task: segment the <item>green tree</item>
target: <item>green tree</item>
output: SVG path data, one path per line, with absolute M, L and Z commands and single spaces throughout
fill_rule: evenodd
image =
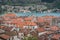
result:
M 54 3 L 54 7 L 53 5 L 54 8 L 59 8 L 60 10 L 60 0 L 56 0 Z
M 32 40 L 38 40 L 37 37 L 33 37 Z
M 26 37 L 22 40 L 38 40 L 37 37 Z
M 28 37 L 28 40 L 32 40 L 32 37 Z
M 2 14 L 2 9 L 0 4 L 0 14 Z

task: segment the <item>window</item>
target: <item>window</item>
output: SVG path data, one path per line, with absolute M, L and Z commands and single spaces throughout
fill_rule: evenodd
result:
M 34 25 L 33 28 L 34 30 Z

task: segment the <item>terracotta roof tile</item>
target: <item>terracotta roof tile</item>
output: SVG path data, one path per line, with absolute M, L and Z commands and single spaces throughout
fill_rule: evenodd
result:
M 47 31 L 46 35 L 47 34 L 51 34 L 55 32 L 51 31 Z
M 23 21 L 23 18 L 18 18 L 15 20 L 19 21 Z
M 52 38 L 57 39 L 59 39 L 60 38 L 60 34 L 54 34 L 52 37 Z
M 17 27 L 23 28 L 24 24 L 24 22 L 19 22 L 16 24 L 16 28 Z
M 41 17 L 36 20 L 39 22 L 45 22 L 45 20 Z
M 38 17 L 37 20 L 39 22 L 46 22 L 50 23 L 52 21 L 47 19 L 57 18 L 54 16 L 41 16 L 43 17 Z
M 27 21 L 23 22 L 17 22 L 16 26 L 22 28 L 24 27 L 22 26 L 37 26 L 37 24 L 33 22 Z
M 35 22 L 25 21 L 25 25 L 28 26 L 36 26 L 37 24 Z
M 8 13 L 4 15 L 7 17 L 16 17 L 16 14 L 12 13 Z
M 11 20 L 11 19 L 7 17 L 3 17 L 4 20 Z
M 44 28 L 40 27 L 42 28 L 39 28 L 35 29 L 39 32 L 44 32 L 45 31 Z
M 9 31 L 10 31 L 14 28 L 12 27 L 8 27 L 4 30 Z
M 0 35 L 1 38 L 6 39 L 10 38 L 11 37 L 5 34 L 1 34 L 3 35 Z
M 0 26 L 1 30 L 2 29 L 6 26 Z
M 44 16 L 42 17 L 47 19 L 50 18 L 57 18 L 55 16 L 51 16 L 45 15 L 47 16 Z
M 33 17 L 28 17 L 24 18 L 25 21 L 29 21 L 33 20 Z
M 57 26 L 53 26 L 49 28 L 54 31 L 59 30 L 59 27 Z

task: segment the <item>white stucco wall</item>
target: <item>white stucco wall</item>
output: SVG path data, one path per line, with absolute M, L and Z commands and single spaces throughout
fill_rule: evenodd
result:
M 29 29 L 35 29 L 39 27 L 37 26 L 25 26 L 22 28 L 26 29 L 24 28 Z

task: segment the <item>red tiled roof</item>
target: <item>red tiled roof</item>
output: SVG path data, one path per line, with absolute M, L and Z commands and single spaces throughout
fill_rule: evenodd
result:
M 43 17 L 38 17 L 37 20 L 39 22 L 46 22 L 50 23 L 51 20 L 46 20 L 48 19 L 57 18 L 54 16 L 41 16 Z
M 6 39 L 10 38 L 11 37 L 5 34 L 1 34 L 3 35 L 0 35 L 1 38 Z
M 27 21 L 23 22 L 17 22 L 16 26 L 18 27 L 19 26 L 21 28 L 23 28 L 23 26 L 36 26 L 37 24 L 33 22 Z
M 15 25 L 18 27 L 23 28 L 24 24 L 24 22 L 19 22 Z
M 8 13 L 6 14 L 5 15 L 5 16 L 10 17 L 16 17 L 16 14 L 12 13 Z
M 9 20 L 10 21 L 6 21 L 3 23 L 10 24 L 13 22 Z
M 24 18 L 25 21 L 29 21 L 33 20 L 33 17 L 28 17 Z
M 45 20 L 41 17 L 36 20 L 39 22 L 45 22 Z
M 13 21 L 10 23 L 15 24 L 19 21 L 15 20 L 11 20 Z
M 42 17 L 47 19 L 50 18 L 57 18 L 55 16 L 51 16 L 45 15 L 47 16 L 44 16 Z
M 2 29 L 6 26 L 0 26 L 1 30 Z
M 11 19 L 7 17 L 3 17 L 4 20 L 11 20 Z
M 55 34 L 51 37 L 58 40 L 60 38 L 60 34 Z
M 25 21 L 25 26 L 36 26 L 37 24 L 33 22 L 27 21 Z
M 55 32 L 50 31 L 49 31 L 48 30 L 46 34 L 51 34 Z
M 15 20 L 20 21 L 24 20 L 22 19 L 24 18 L 18 18 Z
M 23 19 L 21 18 L 15 18 L 17 19 L 12 19 L 12 24 L 17 23 L 23 22 Z
M 12 27 L 8 27 L 4 30 L 9 31 L 10 31 L 14 28 Z
M 59 30 L 59 27 L 57 26 L 53 26 L 49 28 L 52 28 L 50 29 L 54 31 Z
M 39 28 L 35 29 L 39 32 L 44 32 L 45 31 L 44 28 L 40 27 L 42 28 Z

